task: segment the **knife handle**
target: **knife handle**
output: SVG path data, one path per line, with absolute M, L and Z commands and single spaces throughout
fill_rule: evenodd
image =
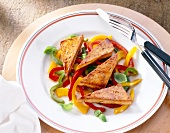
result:
M 157 74 L 162 80 L 166 85 L 168 88 L 169 90 L 170 88 L 170 78 L 168 76 L 160 66 L 150 54 L 148 51 L 149 50 L 145 50 L 141 52 L 142 55 L 149 64 Z
M 169 66 L 170 66 L 170 56 L 160 49 L 148 41 L 147 40 L 144 44 L 144 47 L 147 49 L 162 61 Z

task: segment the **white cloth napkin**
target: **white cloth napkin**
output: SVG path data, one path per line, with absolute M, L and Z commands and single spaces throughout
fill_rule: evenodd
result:
M 18 82 L 12 82 L 4 80 L 2 76 L 0 74 L 0 133 L 39 133 L 41 132 L 40 123 L 38 117 L 34 111 L 29 106 L 26 100 L 23 90 L 19 84 L 16 83 Z

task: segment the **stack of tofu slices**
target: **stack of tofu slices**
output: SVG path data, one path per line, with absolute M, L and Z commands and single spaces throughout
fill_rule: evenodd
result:
M 116 86 L 106 87 L 116 65 L 118 61 L 118 56 L 114 51 L 114 47 L 112 43 L 111 43 L 109 39 L 106 39 L 102 41 L 94 48 L 93 48 L 81 62 L 77 67 L 77 69 L 80 69 L 85 67 L 101 59 L 108 58 L 106 61 L 101 64 L 97 66 L 98 67 L 89 73 L 89 74 L 82 78 L 78 85 L 83 87 L 86 88 L 91 88 L 96 91 L 94 91 L 83 96 L 78 99 L 78 102 L 100 103 L 109 104 L 113 104 L 128 105 L 132 104 L 132 100 L 129 95 L 124 89 L 121 84 L 117 84 Z M 82 35 L 69 39 L 62 41 L 60 45 L 61 47 L 61 56 L 63 63 L 64 69 L 67 76 L 70 74 L 71 70 L 72 69 L 75 62 L 75 60 L 80 50 L 83 43 L 84 37 L 85 36 Z

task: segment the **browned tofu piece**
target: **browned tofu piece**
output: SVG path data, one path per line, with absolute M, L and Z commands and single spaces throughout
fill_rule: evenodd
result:
M 111 43 L 109 39 L 106 39 L 104 40 L 97 46 L 89 52 L 85 59 L 83 59 L 81 63 L 77 66 L 77 69 L 79 69 L 88 65 L 100 59 L 109 57 L 110 56 L 111 56 L 114 49 L 114 47 L 112 43 Z
M 77 55 L 81 48 L 82 44 L 84 40 L 84 36 L 82 35 L 80 36 L 74 37 L 74 38 L 61 41 L 60 45 L 61 51 L 61 59 L 62 59 L 65 72 L 66 76 L 68 76 L 75 62 L 76 58 Z
M 116 54 L 112 56 L 107 60 L 103 63 L 101 65 L 97 66 L 97 68 L 91 72 L 86 76 L 82 79 L 78 85 L 80 86 L 84 86 L 92 88 L 99 89 L 106 87 L 106 86 L 117 63 L 117 54 Z
M 116 85 L 118 86 L 113 86 L 106 88 L 95 91 L 94 92 L 90 94 L 80 98 L 79 100 L 78 98 L 78 102 L 82 102 L 97 103 L 111 104 L 128 105 L 132 104 L 132 100 L 128 93 L 125 91 L 121 84 Z

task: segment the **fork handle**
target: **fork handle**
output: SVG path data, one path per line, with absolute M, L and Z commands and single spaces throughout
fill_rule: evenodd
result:
M 162 61 L 169 66 L 170 66 L 170 56 L 160 49 L 148 41 L 147 40 L 144 44 L 144 47 L 147 49 Z
M 143 50 L 141 53 L 142 55 L 149 64 L 157 74 L 162 80 L 166 85 L 168 88 L 169 90 L 170 88 L 170 78 L 168 76 L 160 66 L 151 55 L 148 51 L 149 50 Z

